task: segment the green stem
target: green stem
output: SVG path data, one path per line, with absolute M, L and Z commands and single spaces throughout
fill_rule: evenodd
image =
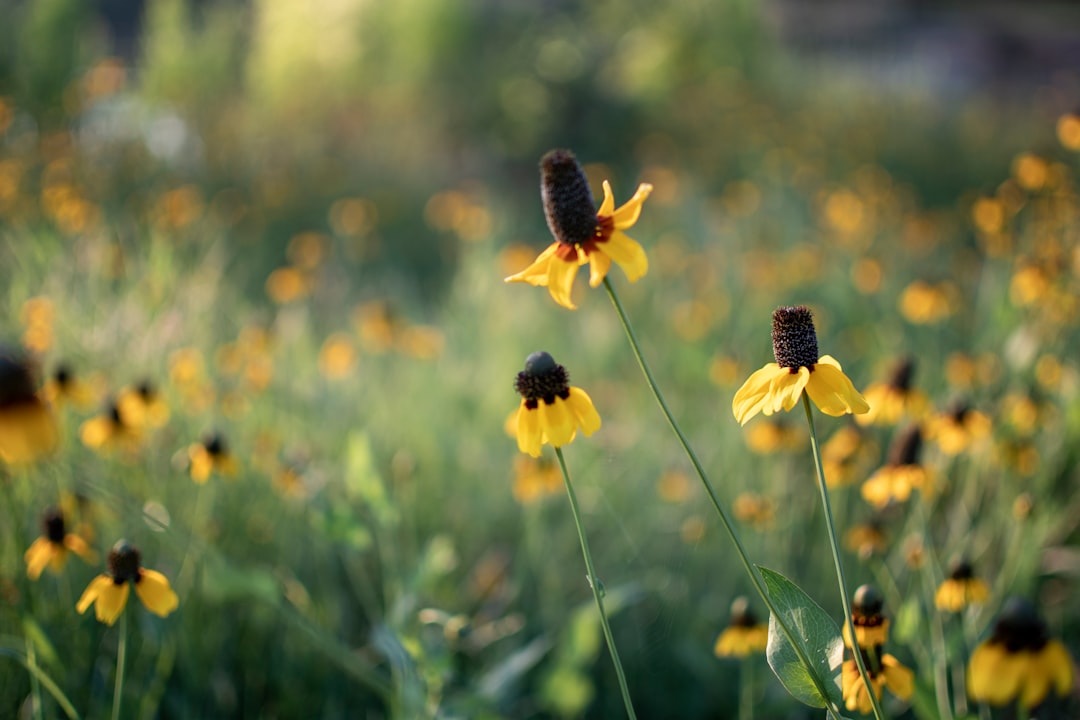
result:
M 36 678 L 50 694 L 68 717 L 74 720 L 79 720 L 79 715 L 73 705 L 56 683 L 38 666 L 16 651 L 6 647 L 0 647 L 0 656 L 12 658 L 24 666 L 32 677 Z
M 875 719 L 883 720 L 885 716 L 864 663 L 862 653 L 857 648 L 858 644 L 851 607 L 846 590 L 847 585 L 840 556 L 839 544 L 833 519 L 820 451 L 820 447 L 816 435 L 809 396 L 804 391 L 802 399 L 810 433 L 811 445 L 830 543 L 836 576 L 847 628 L 855 648 L 852 653 L 871 702 Z
M 794 633 L 769 596 L 762 577 L 750 560 L 743 544 L 735 528 L 719 500 L 713 487 L 682 429 L 674 418 L 663 396 L 643 355 L 636 335 L 609 279 L 605 277 L 604 286 L 614 307 L 630 343 L 632 350 L 650 388 L 667 421 L 695 470 L 712 505 L 733 544 L 742 563 L 755 589 L 770 612 L 784 636 L 813 681 L 820 695 L 829 705 L 826 709 L 830 716 L 838 717 L 842 715 L 838 707 L 831 701 L 829 691 L 818 676 L 815 666 L 804 652 Z
M 754 695 L 753 658 L 748 656 L 742 659 L 741 688 L 739 710 L 739 720 L 753 720 L 754 712 Z
M 112 720 L 119 720 L 125 674 L 127 641 L 127 617 L 129 613 L 121 612 L 120 620 L 118 645 L 113 703 L 111 716 Z
M 41 691 L 41 685 L 36 673 L 31 672 L 31 700 L 33 716 L 36 720 L 42 720 L 43 714 Z M 28 667 L 37 668 L 36 654 L 33 643 L 30 638 L 26 638 L 26 657 Z
M 636 715 L 633 708 L 625 675 L 609 624 L 604 606 L 602 587 L 595 571 L 584 528 L 575 492 L 572 486 L 561 448 L 556 447 L 555 451 L 559 462 L 581 545 L 588 575 L 588 579 L 598 610 L 604 635 L 616 672 L 625 707 L 629 718 L 636 720 Z

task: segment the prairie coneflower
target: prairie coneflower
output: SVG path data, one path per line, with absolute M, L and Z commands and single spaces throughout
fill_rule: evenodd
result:
M 178 598 L 166 577 L 159 572 L 141 567 L 141 553 L 124 539 L 114 545 L 108 556 L 108 572 L 93 579 L 82 595 L 76 606 L 77 611 L 82 614 L 94 603 L 98 621 L 113 625 L 123 611 L 127 601 L 131 585 L 134 585 L 136 594 L 148 610 L 162 617 L 166 616 L 178 607 Z
M 24 558 L 27 565 L 27 575 L 32 580 L 37 580 L 47 566 L 54 572 L 60 572 L 66 563 L 69 550 L 78 555 L 88 562 L 96 562 L 96 555 L 83 538 L 76 534 L 66 532 L 64 517 L 58 508 L 48 508 L 42 516 L 43 535 L 37 538 L 26 551 Z
M 234 476 L 238 471 L 238 465 L 236 460 L 231 454 L 223 434 L 217 433 L 212 433 L 199 442 L 188 447 L 189 472 L 192 479 L 199 484 L 205 483 L 209 478 L 212 472 L 217 472 L 227 476 Z
M 515 388 L 522 398 L 517 412 L 516 433 L 519 450 L 535 457 L 540 457 L 542 445 L 546 443 L 557 448 L 570 443 L 579 429 L 588 437 L 601 426 L 601 420 L 585 390 L 569 385 L 569 375 L 564 367 L 556 363 L 550 354 L 540 351 L 527 356 L 524 370 L 516 375 Z
M 747 598 L 740 596 L 735 599 L 732 604 L 729 624 L 717 637 L 714 647 L 714 654 L 718 657 L 746 657 L 754 653 L 763 653 L 768 643 L 768 625 L 759 622 L 750 608 Z
M 864 482 L 861 492 L 865 500 L 879 510 L 894 501 L 901 503 L 907 501 L 913 490 L 919 489 L 925 497 L 933 493 L 932 482 L 927 470 L 920 464 L 920 454 L 922 443 L 921 431 L 917 425 L 912 425 L 896 436 L 890 448 L 887 463 Z
M 132 424 L 116 401 L 109 401 L 101 414 L 83 422 L 78 432 L 84 445 L 98 452 L 107 452 L 114 449 L 130 452 L 136 448 L 141 436 L 139 427 Z
M 51 405 L 57 407 L 64 403 L 68 403 L 79 410 L 87 410 L 94 402 L 94 392 L 90 385 L 77 376 L 69 364 L 64 363 L 57 366 L 43 387 L 42 394 Z
M 938 588 L 935 594 L 935 605 L 938 609 L 950 612 L 958 612 L 970 605 L 984 603 L 989 596 L 989 588 L 985 582 L 974 575 L 973 568 L 968 561 L 962 559 L 953 563 L 948 577 Z
M 912 387 L 912 379 L 914 371 L 914 359 L 904 358 L 897 363 L 886 382 L 870 384 L 863 395 L 869 406 L 869 412 L 856 417 L 857 422 L 864 425 L 877 424 L 894 425 L 905 416 L 918 418 L 925 412 L 928 402 L 924 393 Z
M 817 338 L 811 311 L 804 306 L 778 308 L 773 314 L 773 327 L 772 334 L 775 363 L 770 363 L 753 373 L 735 394 L 732 405 L 733 414 L 740 424 L 744 424 L 760 412 L 768 416 L 781 410 L 790 411 L 805 392 L 818 408 L 827 415 L 838 416 L 849 413 L 865 413 L 869 408 L 866 401 L 843 372 L 839 363 L 829 355 L 819 356 Z
M 541 186 L 543 206 L 549 228 L 556 241 L 546 248 L 530 266 L 518 273 L 505 278 L 505 282 L 525 282 L 535 286 L 547 286 L 553 299 L 567 309 L 577 309 L 571 299 L 571 291 L 579 266 L 590 263 L 590 285 L 595 288 L 603 282 L 613 260 L 624 270 L 631 283 L 646 274 L 649 265 L 643 247 L 623 233 L 637 222 L 642 205 L 653 189 L 651 184 L 641 183 L 633 197 L 618 209 L 614 209 L 614 198 L 609 182 L 603 181 L 604 200 L 596 211 L 586 177 L 574 155 L 569 150 L 551 150 L 541 160 Z
M 928 420 L 927 427 L 927 436 L 936 443 L 941 451 L 947 455 L 956 455 L 965 451 L 990 435 L 992 428 L 990 419 L 984 414 L 972 408 L 965 401 L 956 401 L 946 411 Z
M 154 429 L 164 426 L 168 420 L 170 415 L 169 407 L 162 395 L 152 382 L 144 379 L 134 386 L 121 391 L 118 397 L 117 404 L 125 420 L 134 427 L 144 427 Z
M 857 589 L 852 600 L 852 617 L 856 630 L 856 643 L 853 643 L 845 623 L 843 634 L 845 645 L 854 652 L 861 653 L 875 697 L 881 698 L 883 688 L 888 688 L 893 695 L 905 700 L 912 695 L 914 688 L 914 676 L 911 670 L 901 664 L 894 656 L 882 652 L 882 648 L 888 637 L 888 619 L 882 615 L 883 599 L 881 594 L 874 586 L 864 585 Z M 856 659 L 845 660 L 841 670 L 842 694 L 847 710 L 857 710 L 864 714 L 870 713 L 873 707 L 866 685 L 859 671 Z
M 1029 709 L 1039 705 L 1053 687 L 1058 696 L 1065 696 L 1073 688 L 1074 672 L 1071 658 L 1061 641 L 1050 637 L 1046 625 L 1030 602 L 1022 598 L 1011 598 L 1006 603 L 995 624 L 990 638 L 975 649 L 970 659 L 967 670 L 968 693 L 972 699 L 996 705 L 1004 705 L 1016 700 Z
M 58 432 L 54 417 L 36 393 L 34 374 L 27 360 L 0 347 L 0 462 L 8 464 L 21 464 L 30 462 L 53 449 L 58 441 Z
M 558 465 L 546 458 L 535 458 L 519 455 L 514 458 L 514 479 L 512 487 L 512 493 L 515 500 L 523 505 L 531 504 L 547 496 L 561 492 L 563 488 L 563 479 Z

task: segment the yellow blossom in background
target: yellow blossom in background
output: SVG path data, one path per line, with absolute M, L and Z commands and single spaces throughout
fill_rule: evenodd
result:
M 588 395 L 579 388 L 570 386 L 568 372 L 546 352 L 535 352 L 526 359 L 525 369 L 516 376 L 515 388 L 522 398 L 517 412 L 516 433 L 519 450 L 539 458 L 542 444 L 549 444 L 556 448 L 569 444 L 579 429 L 588 437 L 601 427 L 601 420 Z
M 652 184 L 642 183 L 632 198 L 618 209 L 614 209 L 614 197 L 608 181 L 603 182 L 604 198 L 598 211 L 594 211 L 592 197 L 585 175 L 573 154 L 564 150 L 552 150 L 541 159 L 541 166 L 543 202 L 549 228 L 557 240 L 543 251 L 529 267 L 504 279 L 508 282 L 524 282 L 536 286 L 547 286 L 553 299 L 562 306 L 572 310 L 576 308 L 571 299 L 571 291 L 579 266 L 590 263 L 590 286 L 597 287 L 603 282 L 613 261 L 622 267 L 630 281 L 634 282 L 645 274 L 648 268 L 647 256 L 641 246 L 622 232 L 637 223 L 642 205 L 652 191 Z
M 445 343 L 443 332 L 436 327 L 425 325 L 413 325 L 402 329 L 397 338 L 396 346 L 401 353 L 420 360 L 431 360 L 436 358 L 442 353 Z
M 34 373 L 28 361 L 19 354 L 0 348 L 0 462 L 10 465 L 20 465 L 29 463 L 52 451 L 59 443 L 59 434 L 55 419 L 48 406 L 41 400 L 36 391 Z
M 43 534 L 34 541 L 24 554 L 24 558 L 27 565 L 27 575 L 32 580 L 37 580 L 46 566 L 54 573 L 60 572 L 66 564 L 68 553 L 74 553 L 89 563 L 96 562 L 97 557 L 84 538 L 75 533 L 67 532 L 63 516 L 58 508 L 49 508 L 42 516 Z
M 843 488 L 860 479 L 860 470 L 866 463 L 868 458 L 876 453 L 877 445 L 855 426 L 847 425 L 836 431 L 822 446 L 821 457 L 828 488 Z
M 55 317 L 55 310 L 52 301 L 43 295 L 24 301 L 21 312 L 23 324 L 25 329 L 22 340 L 24 347 L 37 354 L 43 354 L 49 351 L 54 341 L 54 334 L 53 329 Z
M 1017 269 L 1010 280 L 1009 296 L 1012 303 L 1019 308 L 1039 303 L 1046 298 L 1051 288 L 1051 280 L 1039 265 L 1026 265 Z
M 60 364 L 56 368 L 43 387 L 42 394 L 47 402 L 52 406 L 57 407 L 64 404 L 69 404 L 79 410 L 85 410 L 91 407 L 97 399 L 95 391 L 91 385 L 77 376 L 68 364 Z
M 757 531 L 766 531 L 773 528 L 775 524 L 775 516 L 776 504 L 772 499 L 757 493 L 749 492 L 743 492 L 737 496 L 732 506 L 733 514 L 737 520 L 751 526 Z
M 853 644 L 847 624 L 843 628 L 843 638 L 846 647 L 854 653 L 856 644 L 863 657 L 872 690 L 879 699 L 885 687 L 899 699 L 909 699 L 914 691 L 914 674 L 893 656 L 883 652 L 883 646 L 888 640 L 889 621 L 883 614 L 883 597 L 876 587 L 869 585 L 862 585 L 853 594 L 851 607 L 856 636 Z M 868 689 L 855 660 L 852 658 L 844 661 L 841 671 L 842 695 L 847 709 L 867 714 L 873 709 Z
M 805 433 L 800 427 L 777 421 L 768 421 L 754 424 L 746 433 L 746 444 L 752 452 L 764 455 L 780 452 L 790 452 L 805 447 L 806 438 Z
M 791 410 L 805 391 L 813 403 L 825 414 L 836 416 L 851 413 L 859 414 L 869 410 L 866 401 L 843 372 L 838 362 L 830 356 L 819 356 L 816 333 L 810 310 L 804 306 L 778 308 L 773 314 L 773 344 L 776 361 L 753 373 L 736 393 L 732 402 L 733 415 L 740 424 L 744 424 L 760 412 L 768 416 L 776 412 Z
M 330 248 L 330 239 L 323 233 L 309 231 L 297 234 L 290 239 L 286 252 L 287 258 L 292 266 L 303 272 L 310 272 L 318 268 L 328 257 Z
M 958 560 L 952 566 L 948 578 L 939 585 L 935 594 L 935 606 L 940 610 L 951 612 L 958 612 L 973 604 L 982 604 L 989 598 L 990 590 L 986 583 L 974 575 L 973 567 L 965 560 Z
M 335 333 L 328 337 L 324 342 L 319 352 L 318 361 L 319 370 L 326 379 L 333 380 L 339 380 L 351 375 L 355 368 L 357 360 L 356 349 L 350 336 L 344 333 Z
M 1061 697 L 1067 695 L 1074 685 L 1074 665 L 1066 649 L 1060 641 L 1050 637 L 1046 625 L 1030 602 L 1021 598 L 1010 598 L 1005 604 L 996 621 L 990 638 L 978 646 L 972 654 L 967 667 L 967 688 L 971 699 L 999 706 L 1017 702 L 1028 710 L 1040 705 L 1052 689 Z
M 1024 189 L 1032 192 L 1040 190 L 1047 184 L 1049 173 L 1049 165 L 1045 159 L 1030 153 L 1021 153 L 1014 158 L 1012 166 L 1012 173 L 1018 184 Z
M 512 493 L 515 500 L 523 505 L 531 504 L 548 496 L 560 493 L 563 489 L 563 480 L 561 472 L 557 464 L 546 458 L 535 458 L 523 455 L 519 455 L 514 458 L 514 478 L 512 486 Z
M 166 617 L 179 606 L 179 600 L 166 577 L 157 571 L 146 569 L 141 566 L 141 555 L 137 548 L 122 540 L 115 544 L 108 556 L 108 572 L 93 579 L 80 598 L 76 606 L 77 611 L 82 615 L 94 603 L 98 621 L 112 626 L 125 608 L 131 586 L 134 586 L 136 594 L 145 607 L 156 615 Z
M 686 502 L 692 495 L 692 484 L 686 474 L 680 470 L 668 470 L 662 473 L 657 485 L 657 493 L 661 500 L 674 504 Z
M 142 428 L 130 423 L 121 410 L 116 401 L 108 401 L 102 413 L 85 421 L 80 425 L 79 436 L 84 445 L 100 453 L 107 453 L 117 450 L 127 453 L 134 452 L 142 438 Z
M 864 395 L 870 408 L 868 412 L 855 418 L 858 423 L 865 425 L 875 424 L 894 425 L 906 417 L 917 420 L 923 416 L 929 405 L 926 395 L 912 386 L 912 378 L 914 370 L 914 359 L 904 358 L 897 362 L 886 381 L 872 384 L 866 388 Z
M 956 455 L 978 446 L 989 437 L 992 427 L 990 419 L 984 414 L 971 408 L 965 402 L 957 402 L 948 410 L 934 416 L 927 421 L 926 430 L 927 437 L 935 442 L 941 451 L 947 455 Z
M 888 688 L 897 698 L 909 699 L 914 691 L 914 673 L 902 665 L 892 654 L 882 653 L 878 670 L 869 672 L 874 694 L 880 698 L 884 688 Z M 845 707 L 851 711 L 857 710 L 864 714 L 872 713 L 872 704 L 864 682 L 860 674 L 855 659 L 844 660 L 841 672 L 841 679 Z
M 714 654 L 718 657 L 735 657 L 742 658 L 755 654 L 764 653 L 768 642 L 768 625 L 759 622 L 750 608 L 747 598 L 739 596 L 732 602 L 729 625 L 720 633 L 714 644 Z
M 934 324 L 939 323 L 953 314 L 953 298 L 956 294 L 955 288 L 946 282 L 936 286 L 923 281 L 914 281 L 903 290 L 898 302 L 898 307 L 902 315 L 910 322 L 914 324 Z
M 189 474 L 194 481 L 199 484 L 205 483 L 212 473 L 217 473 L 230 477 L 235 476 L 239 470 L 238 462 L 231 453 L 224 436 L 219 433 L 212 433 L 202 440 L 189 446 L 187 453 L 189 461 Z
M 168 422 L 170 415 L 169 407 L 163 396 L 150 380 L 143 380 L 134 386 L 122 389 L 117 398 L 117 406 L 125 422 L 131 426 L 138 428 L 157 429 L 162 427 Z
M 934 489 L 932 479 L 920 460 L 922 444 L 922 435 L 918 425 L 912 425 L 896 435 L 890 449 L 886 464 L 877 470 L 862 486 L 861 493 L 864 499 L 879 510 L 883 508 L 891 502 L 901 503 L 906 502 L 914 490 L 918 490 L 927 498 L 933 495 Z
M 876 554 L 880 554 L 888 549 L 887 537 L 880 521 L 873 520 L 867 523 L 853 526 L 845 533 L 844 540 L 845 547 L 856 554 L 861 558 L 866 559 Z
M 385 301 L 376 300 L 364 303 L 356 307 L 353 313 L 353 323 L 361 342 L 361 346 L 365 352 L 372 354 L 382 354 L 393 348 L 398 329 L 398 322 Z
M 265 286 L 267 294 L 273 302 L 282 305 L 295 302 L 309 295 L 312 288 L 311 280 L 303 271 L 294 267 L 288 266 L 279 268 L 271 272 L 266 281 Z
M 1066 113 L 1059 118 L 1057 122 L 1056 129 L 1057 137 L 1062 146 L 1071 151 L 1080 151 L 1080 115 L 1073 113 Z

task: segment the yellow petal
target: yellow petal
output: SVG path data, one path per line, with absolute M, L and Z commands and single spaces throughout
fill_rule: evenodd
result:
M 1072 660 L 1063 644 L 1057 640 L 1050 640 L 1042 652 L 1042 662 L 1047 671 L 1052 677 L 1055 691 L 1060 696 L 1064 696 L 1069 693 L 1072 688 L 1074 680 L 1074 670 Z
M 575 387 L 571 387 L 567 402 L 575 418 L 576 423 L 586 437 L 590 436 L 601 427 L 601 419 L 588 394 L 582 389 Z
M 27 463 L 52 450 L 58 442 L 58 432 L 52 413 L 41 403 L 35 399 L 29 402 L 20 403 L 0 410 L 0 461 L 13 465 Z
M 602 183 L 604 197 L 603 198 L 600 208 L 597 213 L 597 217 L 607 217 L 613 214 L 614 208 L 614 196 L 610 184 L 606 179 Z
M 735 418 L 742 426 L 760 412 L 770 400 L 769 393 L 773 381 L 778 375 L 788 373 L 788 370 L 775 363 L 770 363 L 753 373 L 744 383 L 736 393 L 732 402 L 732 410 Z
M 562 398 L 556 397 L 554 403 L 550 405 L 540 399 L 538 407 L 540 418 L 540 425 L 550 444 L 556 448 L 569 444 L 573 439 L 575 432 L 575 424 L 571 413 L 566 403 Z
M 40 576 L 42 572 L 52 559 L 56 551 L 55 544 L 50 541 L 45 537 L 38 537 L 31 545 L 24 554 L 24 558 L 27 564 L 27 574 L 30 579 L 37 580 Z
M 647 273 L 648 267 L 647 255 L 641 245 L 616 229 L 605 242 L 597 243 L 598 249 L 612 258 L 623 270 L 630 281 L 634 282 Z
M 504 278 L 504 282 L 525 282 L 534 286 L 547 286 L 549 265 L 551 258 L 559 247 L 559 243 L 555 242 L 547 247 L 536 259 L 531 265 L 518 273 Z
M 551 297 L 559 304 L 573 311 L 576 307 L 571 300 L 571 293 L 574 281 L 579 265 L 577 261 L 566 261 L 556 256 L 549 261 L 548 278 L 548 286 Z
M 91 604 L 95 604 L 96 615 L 98 620 L 109 625 L 113 625 L 122 611 L 126 602 L 129 590 L 128 583 L 117 585 L 112 578 L 105 575 L 98 575 L 87 587 L 76 606 L 77 611 L 82 615 Z
M 99 416 L 85 421 L 80 427 L 79 434 L 83 444 L 90 448 L 98 448 L 103 446 L 113 434 L 113 423 L 110 418 L 103 416 Z
M 856 389 L 834 360 L 828 356 L 823 356 L 816 365 L 806 389 L 811 399 L 823 413 L 833 416 L 838 416 L 849 413 L 861 414 L 869 411 L 869 404 Z M 822 362 L 822 360 L 830 360 L 833 362 Z
M 885 653 L 882 657 L 883 674 L 885 679 L 885 684 L 896 697 L 906 700 L 911 697 L 914 689 L 914 683 L 913 672 L 908 668 L 904 666 L 894 657 Z
M 97 555 L 89 546 L 83 538 L 73 533 L 70 533 L 65 536 L 63 543 L 66 548 L 75 553 L 88 562 L 95 562 Z
M 1018 694 L 1027 671 L 1027 662 L 1023 653 L 1008 653 L 1003 644 L 991 643 L 983 643 L 972 653 L 967 670 L 968 692 L 972 699 L 988 702 L 993 705 L 1004 705 L 1014 699 Z
M 541 454 L 542 436 L 538 410 L 530 410 L 524 405 L 526 400 L 522 399 L 518 412 L 516 424 L 517 439 L 519 450 L 532 456 L 538 458 Z
M 142 569 L 135 586 L 137 595 L 148 610 L 162 617 L 166 616 L 178 607 L 178 597 L 171 587 L 166 577 L 155 570 Z
M 616 230 L 624 230 L 634 225 L 639 217 L 642 205 L 652 192 L 653 186 L 647 183 L 641 183 L 632 198 L 614 212 L 613 217 Z
M 590 253 L 589 257 L 590 265 L 590 278 L 589 282 L 591 287 L 596 287 L 600 285 L 610 269 L 611 262 L 611 258 L 603 252 L 599 251 Z
M 197 443 L 190 446 L 188 451 L 190 463 L 189 472 L 190 476 L 196 483 L 201 484 L 205 483 L 209 478 L 213 465 L 213 461 L 209 453 L 202 444 Z
M 774 377 L 770 389 L 772 400 L 771 404 L 766 404 L 762 411 L 767 416 L 782 409 L 789 412 L 799 400 L 810 379 L 811 374 L 808 368 L 802 367 L 795 373 L 787 371 L 783 374 Z

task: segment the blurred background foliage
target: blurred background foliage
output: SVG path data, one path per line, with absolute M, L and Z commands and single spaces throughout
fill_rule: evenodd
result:
M 500 282 L 549 242 L 537 191 L 537 159 L 550 148 L 573 148 L 595 186 L 608 177 L 620 202 L 643 180 L 657 187 L 633 233 L 651 255 L 650 275 L 631 287 L 613 273 L 661 379 L 729 504 L 739 501 L 752 555 L 795 578 L 838 618 L 823 535 L 798 422 L 736 428 L 726 409 L 740 380 L 769 359 L 768 315 L 776 305 L 803 302 L 816 308 L 823 351 L 838 356 L 860 388 L 883 377 L 897 356 L 916 355 L 918 382 L 940 412 L 960 397 L 994 417 L 994 444 L 963 458 L 927 451 L 947 490 L 922 514 L 895 507 L 878 518 L 851 489 L 837 493 L 842 527 L 885 526 L 888 541 L 850 551 L 854 581 L 889 579 L 899 657 L 919 667 L 920 701 L 898 712 L 934 718 L 924 576 L 942 580 L 946 560 L 960 553 L 1001 574 L 990 609 L 970 622 L 984 632 L 1005 594 L 1035 595 L 1075 654 L 1077 361 L 1076 153 L 1076 11 L 1068 6 L 879 4 L 756 2 L 359 0 L 146 1 L 0 0 L 0 285 L 3 339 L 32 351 L 46 377 L 66 362 L 96 381 L 98 403 L 144 377 L 162 387 L 174 418 L 135 454 L 100 457 L 77 442 L 77 427 L 92 411 L 65 409 L 66 443 L 45 467 L 13 472 L 2 570 L 5 636 L 32 637 L 52 674 L 88 717 L 103 714 L 111 699 L 113 632 L 71 612 L 69 599 L 96 570 L 30 585 L 21 562 L 42 508 L 74 493 L 102 509 L 100 549 L 128 535 L 177 586 L 181 610 L 163 622 L 141 613 L 127 701 L 140 717 L 622 717 L 559 482 L 515 452 L 501 425 L 516 402 L 511 382 L 528 352 L 547 348 L 592 395 L 606 423 L 598 437 L 567 450 L 642 718 L 725 718 L 740 694 L 734 666 L 711 653 L 733 597 L 748 590 L 640 379 L 606 301 L 594 292 L 570 315 L 540 290 Z M 213 428 L 224 431 L 241 462 L 240 477 L 196 487 L 185 475 L 186 447 Z M 754 689 L 759 718 L 801 716 L 760 662 Z M 891 431 L 867 429 L 853 473 L 865 478 L 885 459 Z M 0 714 L 15 713 L 30 692 L 25 674 L 0 681 Z

